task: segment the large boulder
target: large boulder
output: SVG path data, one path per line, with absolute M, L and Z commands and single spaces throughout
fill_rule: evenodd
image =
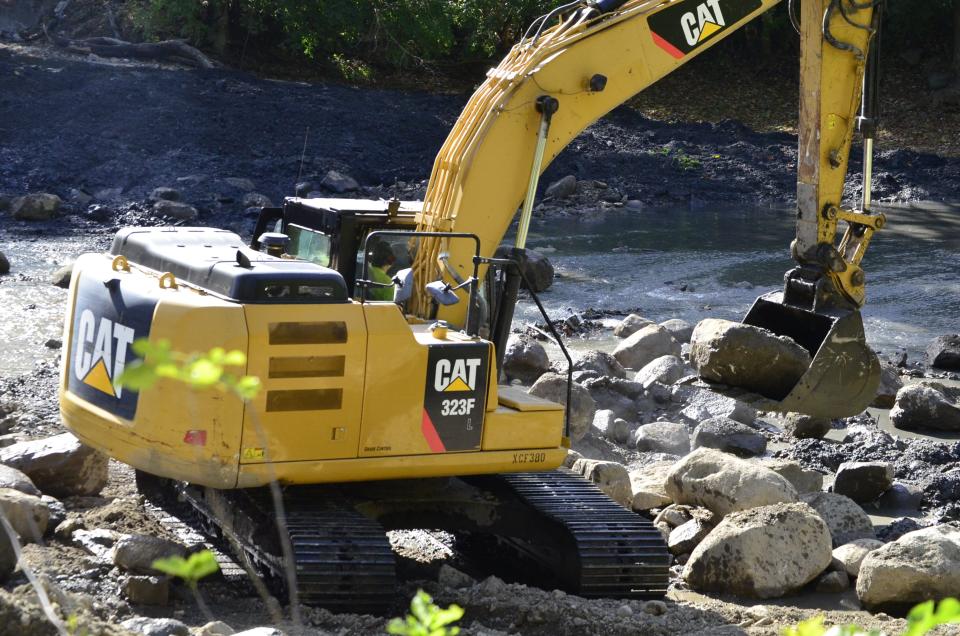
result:
M 596 405 L 588 390 L 574 382 L 571 386 L 572 402 L 570 412 L 570 436 L 573 441 L 578 441 L 584 437 L 591 426 L 596 409 Z M 528 391 L 532 395 L 558 403 L 567 405 L 567 376 L 554 373 L 546 373 L 540 377 Z
M 24 473 L 12 467 L 0 464 L 0 488 L 7 488 L 16 490 L 33 496 L 40 497 L 42 493 Z
M 614 356 L 623 367 L 639 370 L 657 358 L 668 355 L 679 357 L 681 353 L 681 346 L 664 328 L 658 325 L 649 325 L 639 330 L 626 338 L 618 344 L 613 353 Z
M 144 636 L 190 636 L 190 628 L 185 624 L 179 620 L 168 618 L 153 618 L 136 616 L 132 618 L 127 619 L 120 623 L 120 626 L 132 633 Z
M 126 571 L 141 574 L 156 574 L 152 567 L 153 561 L 172 556 L 186 556 L 187 550 L 183 545 L 158 537 L 147 535 L 126 535 L 118 540 L 113 548 L 111 553 L 113 564 Z
M 786 479 L 759 464 L 740 459 L 724 452 L 706 448 L 702 448 L 694 451 L 674 465 L 668 474 L 665 484 L 666 493 L 675 502 L 705 507 L 720 516 L 742 510 L 784 502 L 796 502 L 798 497 L 796 490 Z
M 50 511 L 47 505 L 38 497 L 8 488 L 0 488 L 0 509 L 18 535 L 25 540 L 36 541 L 41 539 L 46 532 L 50 516 Z
M 541 376 L 550 370 L 550 363 L 549 358 L 543 346 L 531 337 L 511 335 L 508 340 L 503 363 L 503 370 L 508 379 L 517 379 L 526 384 L 532 384 Z
M 695 590 L 730 593 L 755 598 L 776 598 L 802 587 L 822 573 L 831 563 L 831 538 L 827 526 L 812 508 L 802 503 L 780 503 L 730 514 L 695 548 L 683 570 L 683 579 Z
M 705 388 L 679 385 L 674 387 L 673 399 L 681 402 L 686 405 L 680 412 L 681 416 L 696 423 L 715 417 L 725 417 L 748 425 L 753 423 L 757 417 L 757 410 L 748 404 L 733 397 L 722 395 Z
M 671 385 L 692 372 L 678 356 L 666 355 L 654 359 L 636 373 L 634 380 L 642 385 L 645 390 L 656 383 Z
M 897 394 L 895 403 L 890 413 L 890 419 L 895 427 L 905 430 L 917 430 L 930 429 L 952 431 L 960 431 L 960 407 L 951 391 L 935 383 L 928 384 L 916 384 L 905 386 Z
M 710 532 L 713 528 L 712 524 L 698 518 L 694 518 L 673 529 L 670 533 L 667 542 L 668 548 L 671 553 L 678 556 L 682 554 L 690 553 Z
M 877 394 L 871 406 L 879 408 L 889 409 L 894 406 L 896 395 L 903 386 L 897 367 L 888 363 L 882 363 L 880 383 L 877 390 Z
M 819 492 L 801 495 L 801 500 L 814 508 L 827 524 L 835 547 L 860 539 L 875 539 L 876 537 L 872 522 L 869 517 L 859 505 L 848 497 L 834 493 Z
M 944 335 L 937 338 L 929 345 L 926 351 L 928 364 L 933 367 L 949 370 L 960 370 L 960 334 L 954 334 L 950 335 Z
M 681 344 L 690 343 L 692 336 L 694 326 L 687 322 L 681 319 L 670 319 L 659 324 L 666 330 Z
M 664 486 L 667 474 L 674 463 L 671 459 L 652 463 L 629 471 L 632 494 L 632 499 L 631 503 L 633 510 L 640 512 L 656 508 L 662 508 L 672 503 L 672 499 L 667 494 Z
M 14 199 L 11 205 L 11 213 L 16 220 L 37 221 L 43 221 L 52 219 L 56 216 L 62 203 L 60 197 L 54 194 L 44 193 L 33 193 Z
M 49 438 L 22 442 L 0 449 L 0 463 L 17 469 L 27 475 L 42 492 L 56 497 L 97 495 L 106 484 L 108 477 L 108 458 L 105 454 L 84 445 L 69 432 Z
M 877 499 L 893 486 L 894 470 L 893 465 L 887 462 L 844 462 L 837 470 L 833 491 L 838 494 L 844 495 L 859 503 L 867 503 Z
M 576 461 L 571 469 L 594 483 L 609 497 L 623 506 L 629 508 L 631 504 L 632 492 L 630 477 L 625 467 L 617 462 L 588 459 L 584 458 Z
M 544 192 L 544 197 L 556 200 L 568 197 L 576 192 L 577 186 L 577 178 L 573 175 L 567 175 L 547 186 Z
M 798 439 L 819 439 L 824 437 L 832 428 L 832 423 L 830 419 L 815 417 L 801 413 L 792 412 L 782 415 L 782 421 L 785 429 L 794 437 Z
M 766 438 L 756 430 L 746 425 L 725 417 L 714 417 L 701 422 L 695 429 L 691 438 L 691 448 L 711 448 L 734 454 L 741 457 L 748 457 L 762 455 L 766 449 Z
M 153 212 L 157 215 L 180 221 L 194 221 L 198 216 L 198 212 L 196 208 L 186 203 L 161 199 L 155 202 L 153 206 Z
M 894 542 L 885 545 L 867 554 L 860 566 L 856 589 L 859 599 L 868 609 L 900 612 L 924 601 L 956 596 L 960 587 L 960 528 L 954 525 L 940 525 L 907 533 Z
M 65 289 L 69 287 L 75 264 L 75 260 L 69 260 L 58 267 L 51 276 L 50 283 L 58 287 Z
M 858 577 L 861 565 L 863 561 L 868 554 L 884 545 L 882 541 L 871 539 L 859 539 L 838 547 L 833 550 L 833 565 L 834 569 L 841 569 L 847 573 L 850 577 Z
M 638 427 L 634 435 L 635 447 L 642 452 L 656 452 L 682 456 L 688 454 L 691 448 L 689 430 L 685 424 L 668 422 L 654 422 Z
M 784 459 L 766 458 L 761 460 L 763 466 L 782 476 L 791 483 L 799 494 L 821 491 L 823 486 L 823 474 L 814 470 L 806 470 L 796 461 Z
M 626 338 L 643 328 L 655 324 L 651 321 L 636 314 L 629 314 L 613 329 L 613 335 L 619 338 Z
M 630 439 L 631 432 L 629 423 L 622 419 L 616 416 L 615 412 L 611 410 L 597 410 L 594 416 L 592 426 L 592 433 L 597 436 L 621 444 L 625 443 Z
M 512 259 L 519 262 L 521 270 L 535 293 L 539 293 L 546 290 L 552 285 L 555 273 L 553 266 L 546 256 L 532 249 L 518 250 L 511 246 L 501 245 L 495 252 L 495 258 Z M 527 289 L 527 282 L 522 282 L 520 287 Z
M 574 361 L 573 369 L 576 371 L 593 371 L 604 377 L 610 377 L 624 379 L 627 377 L 627 373 L 621 364 L 611 354 L 597 350 L 588 350 L 579 355 Z
M 321 187 L 339 194 L 355 191 L 359 188 L 358 182 L 351 176 L 335 170 L 329 170 L 320 183 Z
M 752 390 L 772 399 L 782 399 L 790 392 L 810 365 L 811 357 L 808 351 L 788 338 L 758 327 L 719 319 L 707 319 L 700 322 L 695 329 L 691 339 L 690 362 L 703 379 Z

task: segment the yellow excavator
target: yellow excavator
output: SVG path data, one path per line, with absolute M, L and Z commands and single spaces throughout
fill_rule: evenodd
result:
M 60 402 L 64 423 L 84 442 L 137 469 L 138 483 L 152 497 L 176 491 L 248 562 L 307 602 L 350 611 L 377 611 L 394 601 L 394 560 L 385 529 L 442 528 L 469 536 L 492 536 L 502 559 L 588 598 L 657 596 L 666 592 L 670 556 L 651 522 L 617 505 L 592 484 L 562 468 L 570 444 L 564 406 L 497 383 L 523 272 L 524 251 L 538 179 L 551 160 L 587 125 L 776 5 L 778 0 L 575 0 L 540 17 L 472 95 L 437 157 L 424 202 L 288 198 L 281 208 L 264 209 L 250 246 L 234 233 L 210 228 L 123 228 L 108 254 L 84 254 L 75 265 L 67 308 Z M 878 0 L 806 0 L 789 8 L 801 34 L 801 92 L 795 268 L 787 272 L 783 291 L 759 298 L 744 321 L 791 337 L 813 355 L 812 366 L 788 395 L 773 395 L 774 408 L 836 417 L 858 413 L 873 399 L 880 373 L 876 357 L 866 345 L 859 310 L 864 301 L 863 253 L 885 217 L 871 211 L 869 192 L 874 120 L 876 45 L 881 9 Z M 262 391 L 249 402 L 217 392 L 198 392 L 167 379 L 140 393 L 121 387 L 116 379 L 135 358 L 132 342 L 167 340 L 175 351 L 239 350 L 246 354 L 245 373 L 262 379 Z M 858 210 L 842 207 L 841 197 L 852 139 L 858 127 L 865 139 L 864 199 Z M 492 257 L 519 210 L 519 225 L 509 258 Z M 279 524 L 268 484 L 281 484 L 283 514 Z

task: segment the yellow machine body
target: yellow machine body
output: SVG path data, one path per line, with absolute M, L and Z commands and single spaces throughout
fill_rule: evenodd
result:
M 276 479 L 287 484 L 340 482 L 555 469 L 567 455 L 563 440 L 563 407 L 496 383 L 490 343 L 452 331 L 437 339 L 424 321 L 409 322 L 394 302 L 346 302 L 335 304 L 247 304 L 226 299 L 167 275 L 133 263 L 118 267 L 113 256 L 88 254 L 78 259 L 69 297 L 61 403 L 65 424 L 87 444 L 150 474 L 219 488 L 254 487 Z M 262 378 L 263 390 L 248 405 L 233 395 L 195 389 L 168 379 L 137 395 L 116 385 L 116 377 L 130 357 L 133 337 L 168 340 L 176 351 L 205 351 L 217 346 L 247 353 L 246 373 Z M 116 308 L 131 295 L 148 306 L 139 317 L 134 307 Z M 444 430 L 441 419 L 450 411 L 456 412 Z

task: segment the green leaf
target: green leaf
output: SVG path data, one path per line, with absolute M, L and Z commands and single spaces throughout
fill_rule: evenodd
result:
M 207 388 L 217 384 L 220 380 L 223 373 L 222 366 L 216 364 L 210 360 L 205 358 L 200 358 L 189 364 L 186 369 L 186 380 L 195 387 L 202 388 Z
M 177 555 L 155 560 L 151 565 L 153 569 L 182 579 L 193 586 L 202 578 L 219 571 L 219 566 L 213 553 L 207 549 L 189 555 L 186 559 Z
M 914 607 L 907 616 L 908 628 L 904 636 L 921 636 L 938 626 L 949 624 L 960 623 L 960 601 L 953 598 L 948 598 L 941 601 L 939 606 L 935 606 L 935 602 L 931 600 L 920 604 Z
M 262 385 L 260 379 L 254 376 L 243 376 L 235 383 L 234 390 L 243 400 L 251 400 L 256 397 L 260 390 Z
M 246 366 L 247 358 L 244 352 L 238 350 L 234 350 L 226 353 L 222 363 L 225 366 Z
M 140 361 L 135 361 L 124 368 L 124 370 L 117 379 L 117 384 L 122 387 L 136 391 L 140 391 L 150 387 L 157 381 L 158 377 L 154 369 Z

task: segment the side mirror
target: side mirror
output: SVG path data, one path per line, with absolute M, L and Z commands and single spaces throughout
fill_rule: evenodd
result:
M 404 303 L 412 296 L 414 277 L 412 267 L 398 271 L 394 278 L 395 285 L 394 290 L 394 303 Z
M 425 289 L 438 304 L 445 306 L 456 305 L 460 300 L 459 296 L 453 291 L 450 286 L 442 281 L 434 281 L 426 285 Z

